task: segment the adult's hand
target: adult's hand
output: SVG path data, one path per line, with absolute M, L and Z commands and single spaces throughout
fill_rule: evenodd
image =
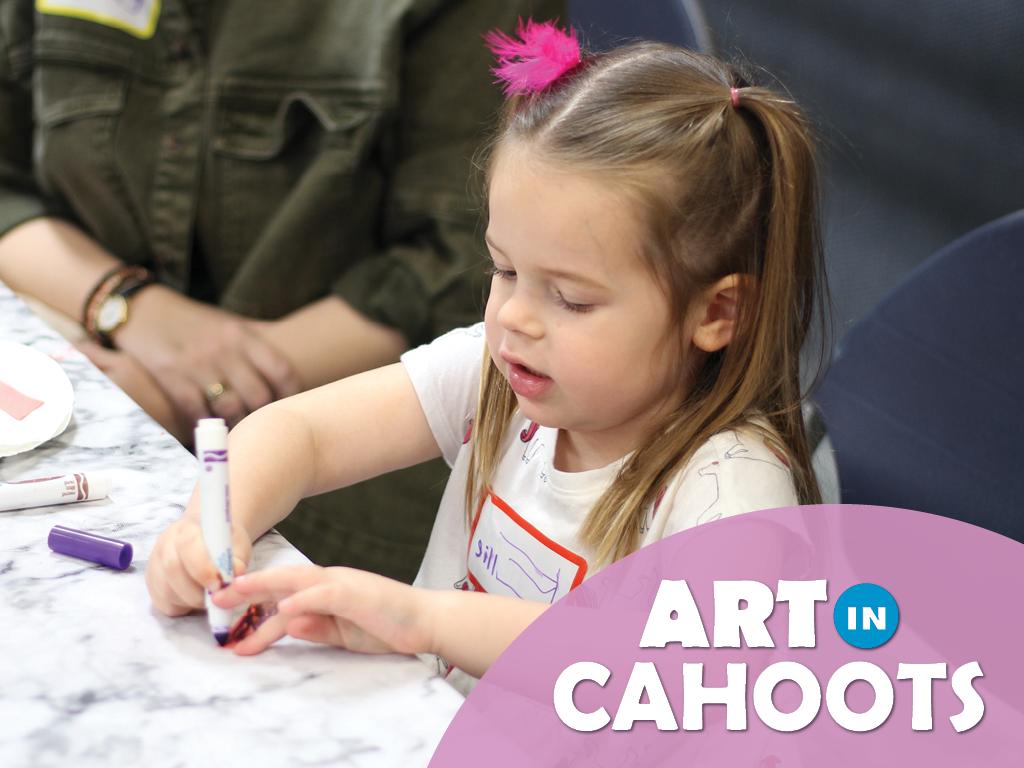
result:
M 310 389 L 351 375 L 397 362 L 401 354 L 409 347 L 401 332 L 365 317 L 338 297 L 331 295 L 318 300 L 277 321 L 256 323 L 256 328 L 265 339 L 284 354 L 291 363 L 304 389 Z
M 129 320 L 113 334 L 118 348 L 132 355 L 159 385 L 179 418 L 190 424 L 211 414 L 224 418 L 232 427 L 247 414 L 273 401 L 300 392 L 299 381 L 286 357 L 257 332 L 258 323 L 218 308 L 188 298 L 162 285 L 151 285 L 139 291 L 132 300 Z M 210 388 L 217 384 L 223 386 L 223 393 L 208 400 Z
M 193 439 L 194 424 L 175 411 L 163 391 L 152 377 L 135 358 L 123 351 L 105 348 L 91 341 L 75 342 L 75 347 L 89 358 L 98 368 L 173 436 L 185 445 L 190 444 Z

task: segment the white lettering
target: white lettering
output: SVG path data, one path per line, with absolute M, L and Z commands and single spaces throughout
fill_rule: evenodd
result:
M 577 684 L 585 680 L 593 680 L 603 687 L 610 677 L 610 670 L 598 663 L 585 661 L 572 664 L 559 675 L 554 688 L 554 705 L 556 713 L 563 723 L 574 730 L 582 732 L 596 731 L 608 724 L 612 719 L 603 706 L 592 713 L 584 713 L 578 710 L 573 700 L 573 694 Z
M 778 662 L 767 667 L 759 676 L 754 686 L 753 695 L 754 708 L 761 721 L 776 731 L 789 732 L 800 730 L 812 722 L 820 709 L 821 697 L 820 685 L 811 670 L 801 664 L 794 662 Z M 792 680 L 800 687 L 802 697 L 800 705 L 793 712 L 787 713 L 780 712 L 775 706 L 772 697 L 776 685 L 784 680 Z
M 703 663 L 683 663 L 684 690 L 683 697 L 683 730 L 703 730 L 703 705 L 708 704 L 726 704 L 726 730 L 746 730 L 746 663 L 727 663 L 727 685 L 721 688 L 703 688 Z
M 900 663 L 898 667 L 897 680 L 912 679 L 912 729 L 916 731 L 931 731 L 933 726 L 932 711 L 932 679 L 946 679 L 946 663 L 916 664 Z
M 657 647 L 662 649 L 668 642 L 680 642 L 683 648 L 709 647 L 707 636 L 696 604 L 685 580 L 662 580 L 650 612 L 639 646 L 643 648 Z M 672 618 L 672 613 L 676 613 L 676 618 Z
M 774 596 L 767 586 L 755 581 L 716 581 L 714 585 L 715 603 L 714 647 L 740 647 L 740 630 L 748 647 L 774 647 L 774 643 L 765 625 L 765 621 L 771 614 L 774 608 Z M 741 609 L 739 605 L 740 601 L 746 601 L 747 607 Z
M 949 718 L 957 732 L 962 732 L 974 727 L 982 719 L 985 709 L 984 702 L 971 684 L 974 678 L 983 676 L 980 666 L 976 660 L 960 667 L 953 673 L 951 683 L 954 692 L 964 705 L 962 712 Z
M 885 672 L 877 666 L 868 662 L 851 662 L 842 666 L 832 675 L 826 690 L 826 701 L 828 710 L 834 721 L 848 731 L 863 732 L 872 730 L 883 724 L 891 712 L 894 701 L 894 692 L 892 684 Z M 848 708 L 845 699 L 847 687 L 856 680 L 865 680 L 874 688 L 875 701 L 865 713 L 856 713 Z
M 787 581 L 779 580 L 776 601 L 789 602 L 789 625 L 788 644 L 789 648 L 804 647 L 815 647 L 815 602 L 827 600 L 826 580 L 806 581 Z
M 876 615 L 873 610 L 867 607 L 863 607 L 863 629 L 866 630 L 870 629 L 870 624 L 874 624 L 877 629 L 886 630 L 886 608 L 882 606 L 878 608 L 878 614 Z
M 674 731 L 679 729 L 656 668 L 653 662 L 636 662 L 619 705 L 612 728 L 617 731 L 630 730 L 636 720 L 654 721 L 659 731 Z M 649 703 L 644 704 L 640 702 L 644 689 L 648 692 Z

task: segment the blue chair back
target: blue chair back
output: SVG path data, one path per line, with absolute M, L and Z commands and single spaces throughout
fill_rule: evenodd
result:
M 596 52 L 606 50 L 638 38 L 655 40 L 706 53 L 712 53 L 714 48 L 711 33 L 698 0 L 568 0 L 568 13 L 571 24 L 581 32 L 588 49 Z
M 843 502 L 907 508 L 956 518 L 1024 542 L 1024 210 L 977 229 L 941 250 L 905 278 L 850 331 L 815 400 L 835 449 Z

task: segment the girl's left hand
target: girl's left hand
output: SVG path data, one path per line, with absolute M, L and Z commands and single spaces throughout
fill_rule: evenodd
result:
M 254 633 L 238 642 L 233 649 L 239 655 L 256 655 L 285 635 L 314 642 L 330 644 L 361 653 L 396 653 L 411 654 L 427 652 L 432 648 L 431 623 L 424 618 L 430 592 L 368 572 L 342 567 L 324 568 L 311 565 L 267 569 L 239 576 L 226 588 L 215 593 L 213 601 L 224 609 L 247 603 L 277 602 L 278 612 L 262 623 Z

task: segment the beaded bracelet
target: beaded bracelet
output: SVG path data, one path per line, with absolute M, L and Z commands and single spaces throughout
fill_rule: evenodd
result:
M 97 320 L 101 308 L 106 300 L 113 295 L 121 295 L 127 298 L 145 285 L 155 282 L 155 278 L 149 271 L 142 267 L 121 264 L 104 275 L 87 297 L 83 310 L 83 326 L 90 337 L 105 347 L 113 347 L 113 342 L 109 334 L 102 331 L 97 327 Z

